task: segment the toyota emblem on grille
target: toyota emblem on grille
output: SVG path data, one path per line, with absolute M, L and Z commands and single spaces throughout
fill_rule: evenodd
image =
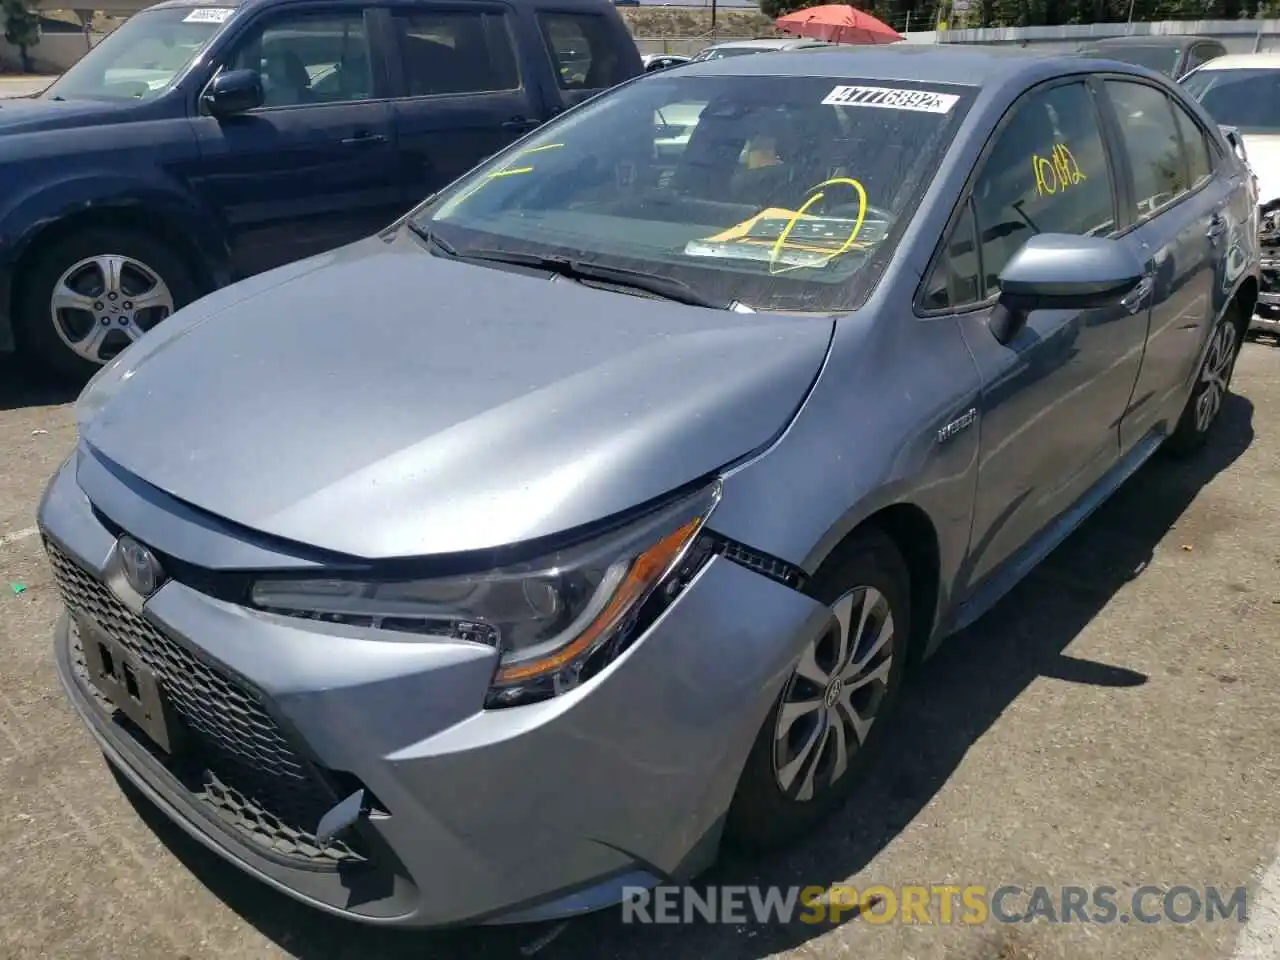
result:
M 130 537 L 124 536 L 119 539 L 117 547 L 124 575 L 130 587 L 143 597 L 149 596 L 160 586 L 164 579 L 165 575 L 157 559 L 150 550 Z

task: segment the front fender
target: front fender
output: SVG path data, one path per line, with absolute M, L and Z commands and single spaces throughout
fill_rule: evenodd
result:
M 925 320 L 895 313 L 880 316 L 872 307 L 839 320 L 832 352 L 815 388 L 790 428 L 768 452 L 726 476 L 723 496 L 712 522 L 715 531 L 814 573 L 855 528 L 886 507 L 907 503 L 927 514 L 936 532 L 941 573 L 935 622 L 951 602 L 951 585 L 968 549 L 975 490 L 979 425 L 968 413 L 976 410 L 981 384 L 976 368 L 952 318 Z
M 60 220 L 83 213 L 119 210 L 163 216 L 182 231 L 211 263 L 225 265 L 229 259 L 229 241 L 225 227 L 213 211 L 207 209 L 172 179 L 152 169 L 146 176 L 127 174 L 112 170 L 91 170 L 63 175 L 39 183 L 10 197 L 0 208 L 0 256 L 6 265 L 14 265 L 43 229 Z
M 150 176 L 130 175 L 107 169 L 65 174 L 50 180 L 44 179 L 8 197 L 0 208 L 0 354 L 15 349 L 10 311 L 16 267 L 43 230 L 69 218 L 115 211 L 151 219 L 161 218 L 194 246 L 200 262 L 196 264 L 203 286 L 219 287 L 230 281 L 230 250 L 228 233 L 220 219 L 169 178 L 152 171 Z

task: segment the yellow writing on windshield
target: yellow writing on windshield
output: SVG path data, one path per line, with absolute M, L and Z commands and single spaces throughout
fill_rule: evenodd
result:
M 748 219 L 712 236 L 691 243 L 685 248 L 688 255 L 749 259 L 767 263 L 770 276 L 798 269 L 821 269 L 836 258 L 854 250 L 866 249 L 869 244 L 860 240 L 868 209 L 866 191 L 858 181 L 848 178 L 835 178 L 816 185 L 797 210 L 770 206 Z M 810 209 L 824 198 L 824 189 L 837 186 L 850 187 L 857 199 L 855 218 L 811 213 Z
M 514 165 L 532 155 L 563 147 L 564 143 L 551 143 L 518 151 L 502 167 L 485 175 L 474 185 L 444 205 L 438 213 L 447 215 L 493 180 L 530 173 L 536 170 L 534 165 L 516 166 Z
M 1055 144 L 1047 157 L 1033 154 L 1031 160 L 1035 178 L 1037 196 L 1054 195 L 1082 182 L 1087 179 L 1069 148 L 1063 144 Z
M 778 259 L 788 239 L 798 223 L 806 214 L 808 209 L 824 198 L 823 188 L 840 185 L 851 187 L 856 193 L 858 200 L 857 214 L 849 234 L 839 248 L 829 254 L 819 266 L 824 266 L 832 260 L 846 253 L 854 247 L 864 224 L 867 208 L 867 194 L 861 183 L 855 179 L 842 177 L 829 179 L 813 187 L 813 192 L 790 218 L 771 249 L 769 264 L 769 274 L 774 275 L 800 268 L 795 265 L 778 266 Z

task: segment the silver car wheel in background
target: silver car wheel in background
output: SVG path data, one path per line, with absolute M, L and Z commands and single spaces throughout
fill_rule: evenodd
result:
M 82 260 L 74 264 L 61 275 L 50 298 L 50 312 L 55 330 L 64 344 L 78 356 L 95 364 L 102 364 L 175 311 L 175 300 L 169 288 L 158 272 L 139 260 L 125 256 L 104 254 Z M 102 350 L 110 339 L 120 347 L 103 356 Z M 125 337 L 110 337 L 118 331 Z
M 864 744 L 886 694 L 895 651 L 895 633 L 892 613 L 887 598 L 873 587 L 861 586 L 848 591 L 831 606 L 840 627 L 808 645 L 784 690 L 774 732 L 774 773 L 783 794 L 801 802 L 811 800 L 824 788 L 835 784 L 848 768 L 850 758 Z
M 1236 328 L 1232 323 L 1222 322 L 1214 334 L 1204 361 L 1200 375 L 1202 391 L 1196 402 L 1196 427 L 1200 432 L 1208 431 L 1219 411 L 1228 388 L 1228 380 L 1235 355 Z

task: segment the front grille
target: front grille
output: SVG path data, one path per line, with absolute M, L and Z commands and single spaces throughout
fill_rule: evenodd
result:
M 320 783 L 252 691 L 213 667 L 129 609 L 106 586 L 50 543 L 45 543 L 63 600 L 74 616 L 88 618 L 154 672 L 164 694 L 189 731 L 187 747 L 175 758 L 162 753 L 118 711 L 113 718 L 158 760 L 208 809 L 242 836 L 277 855 L 319 866 L 364 861 L 364 856 L 354 845 L 337 842 L 322 850 L 311 831 L 337 798 Z M 77 630 L 73 631 L 72 665 L 82 684 L 104 710 L 115 711 L 109 700 L 89 682 Z

